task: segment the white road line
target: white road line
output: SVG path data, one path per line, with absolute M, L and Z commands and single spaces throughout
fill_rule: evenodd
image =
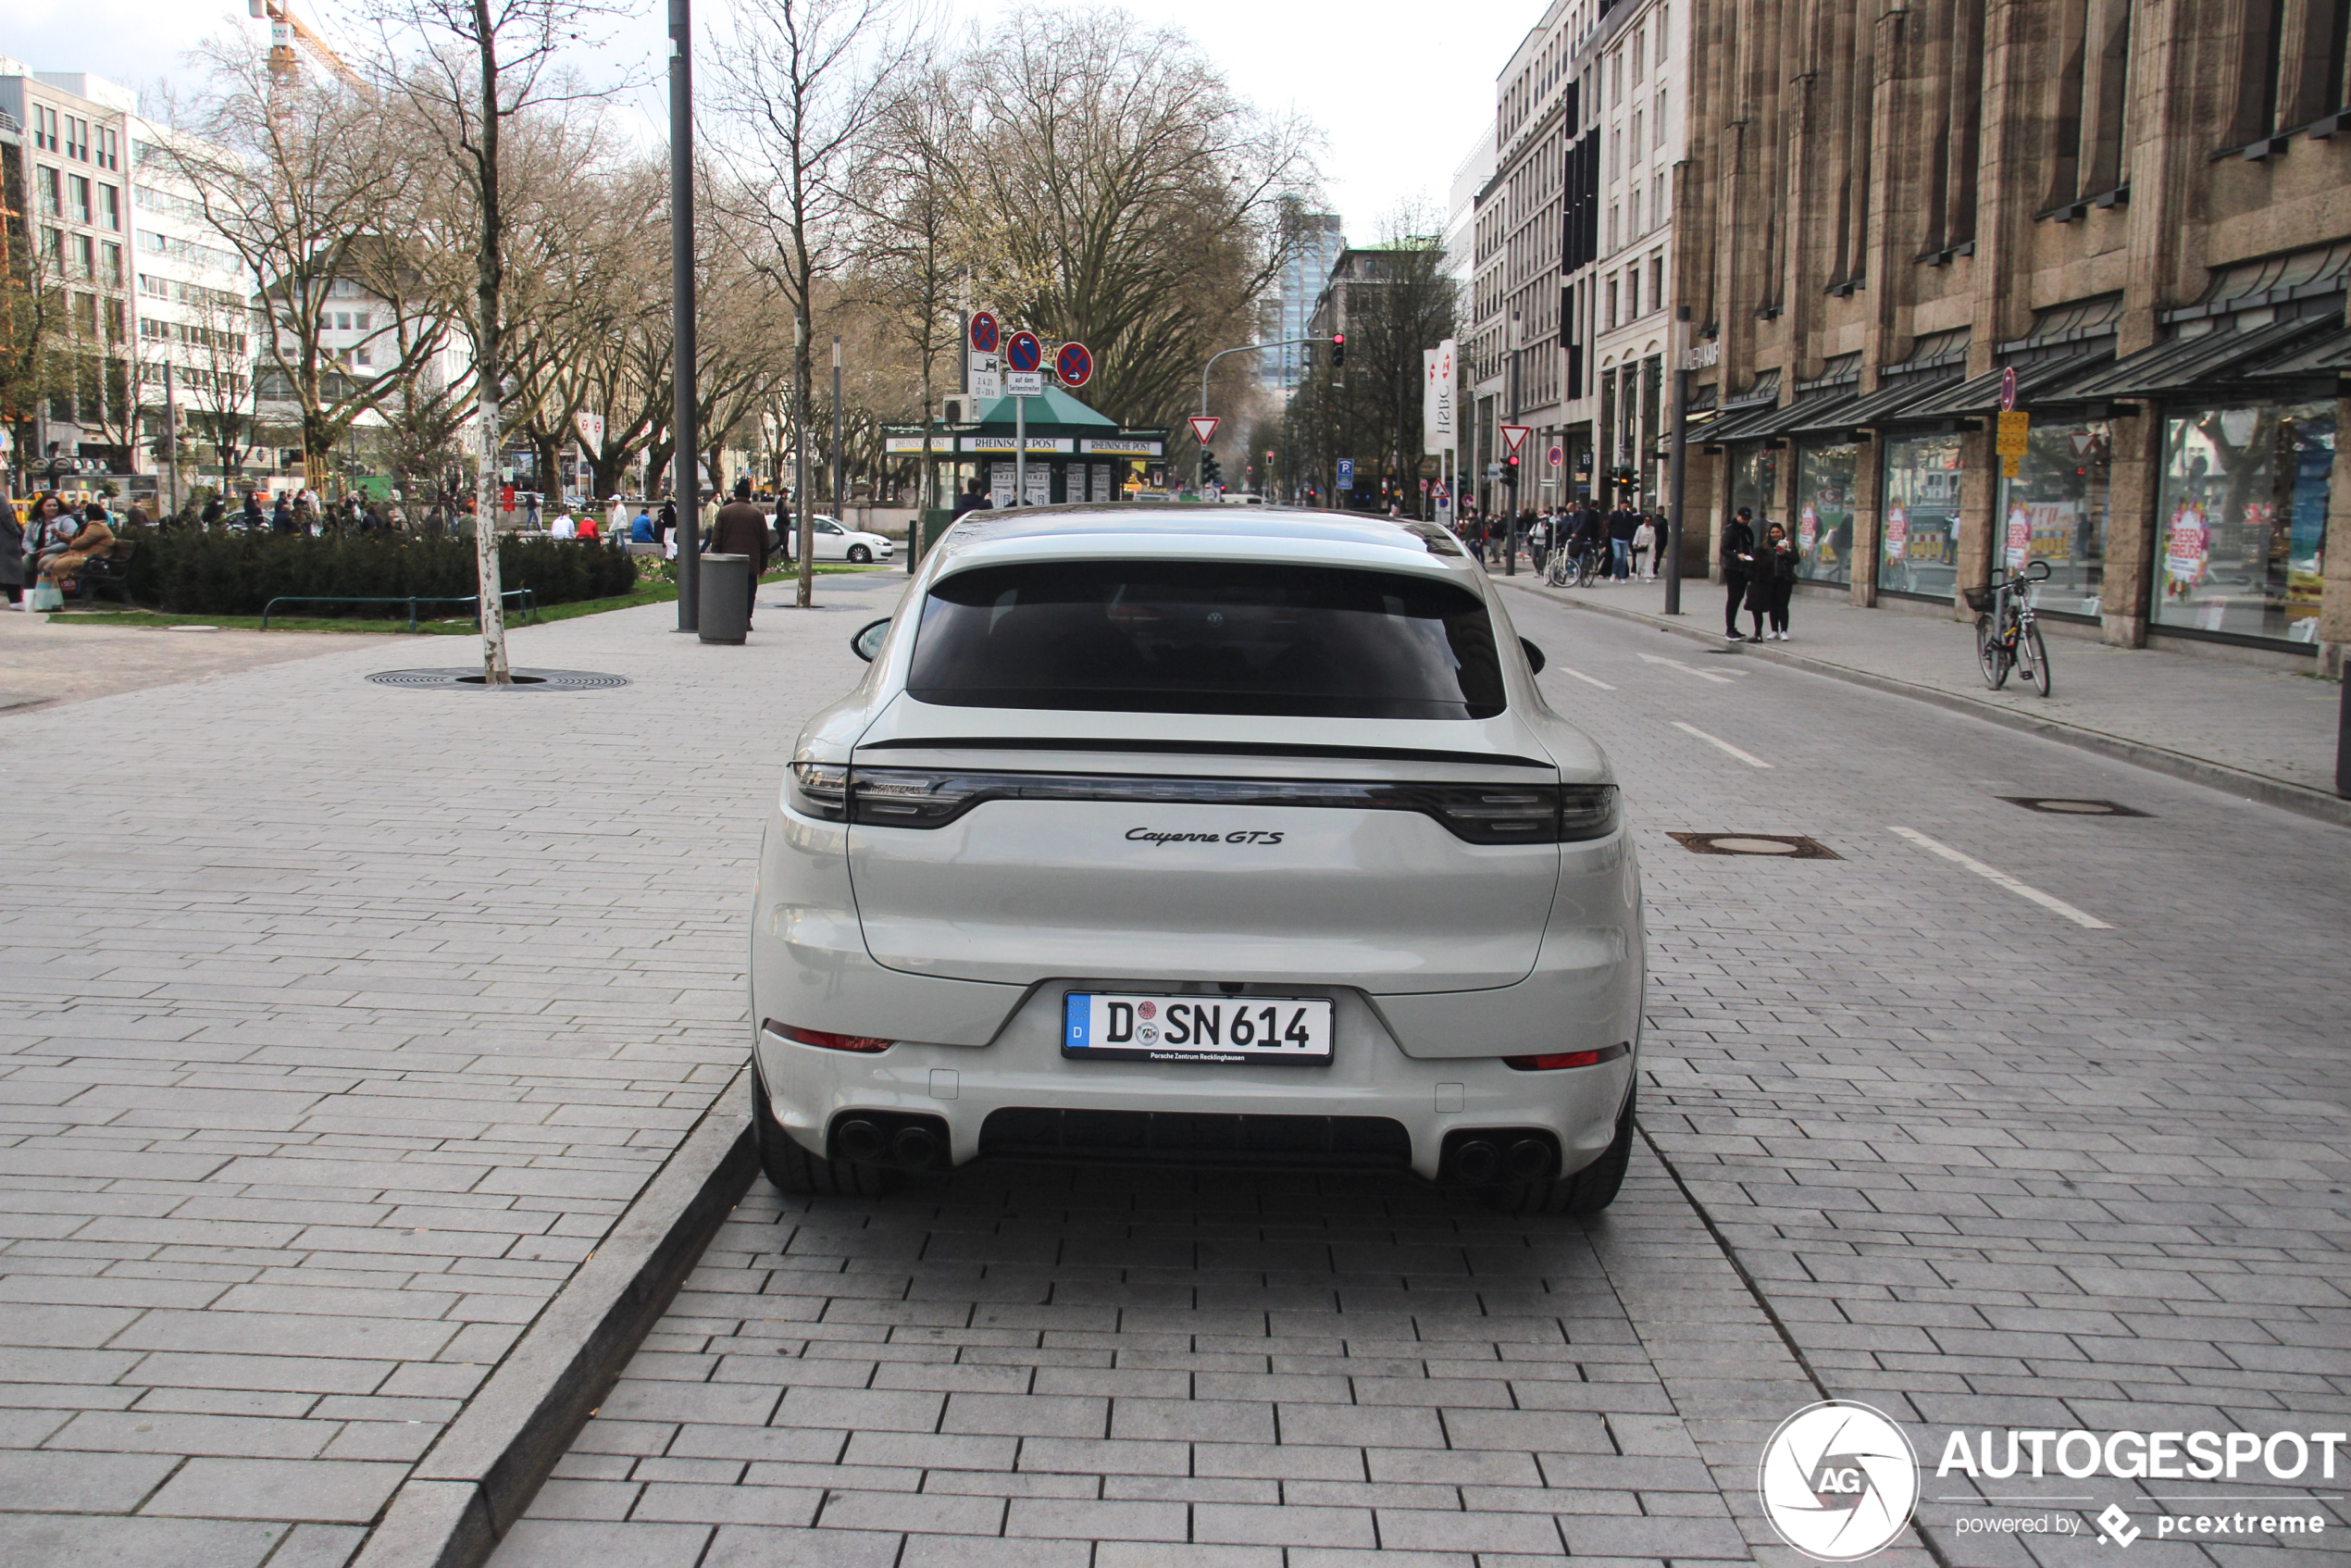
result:
M 1716 737 L 1681 721 L 1673 721 L 1673 727 L 1715 747 L 1756 768 L 1768 769 L 1774 765 Z
M 1572 668 L 1553 663 L 1546 666 L 1549 669 L 1554 669 L 1577 679 L 1607 691 L 1615 691 L 1616 687 Z
M 2015 894 L 2041 905 L 2087 928 L 2110 930 L 2113 927 L 2069 903 L 2028 885 L 2011 876 L 1907 827 L 1892 826 L 1891 831 Z
M 1696 678 L 1722 684 L 1731 684 L 1735 683 L 1728 677 L 1710 671 L 1701 670 L 1674 660 L 1639 652 L 1638 656 L 1643 662 L 1666 666 Z

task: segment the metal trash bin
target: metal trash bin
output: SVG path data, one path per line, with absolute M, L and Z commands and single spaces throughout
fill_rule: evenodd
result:
M 753 588 L 750 557 L 742 554 L 706 554 L 700 556 L 698 632 L 701 642 L 740 644 L 746 641 L 751 617 Z

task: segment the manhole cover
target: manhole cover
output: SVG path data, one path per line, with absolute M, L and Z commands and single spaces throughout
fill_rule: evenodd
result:
M 1760 834 L 1671 832 L 1667 835 L 1690 852 L 1702 854 L 1773 856 L 1800 859 L 1835 859 L 1841 857 L 1813 839 L 1802 836 Z
M 597 672 L 517 668 L 510 671 L 515 691 L 573 691 L 612 689 L 630 684 L 627 678 Z M 486 690 L 486 679 L 478 667 L 413 669 L 379 672 L 366 677 L 370 683 L 404 688 L 437 688 L 461 690 Z
M 2047 814 L 2144 817 L 2150 815 L 2110 800 L 2004 796 L 1998 798 L 2030 810 Z

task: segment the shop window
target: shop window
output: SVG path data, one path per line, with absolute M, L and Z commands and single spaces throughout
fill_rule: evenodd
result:
M 2317 631 L 2331 476 L 2336 440 L 2335 403 L 2262 404 L 2168 417 L 2151 619 L 2154 625 L 2251 638 L 2310 643 Z
M 2110 424 L 2102 420 L 2035 422 L 2017 479 L 2009 487 L 2009 516 L 2002 535 L 2004 557 L 2013 569 L 2034 559 L 2046 562 L 2052 574 L 2035 602 L 2050 613 L 2096 617 L 2104 607 L 2103 570 L 2109 518 L 2108 476 L 2112 440 Z
M 1840 584 L 1850 581 L 1850 554 L 1852 535 L 1852 503 L 1859 448 L 1851 442 L 1804 446 L 1798 453 L 1795 537 L 1799 552 L 1798 575 L 1804 580 Z
M 1780 450 L 1757 445 L 1741 448 L 1734 459 L 1732 472 L 1730 516 L 1734 516 L 1742 506 L 1749 510 L 1759 533 L 1765 523 L 1781 513 L 1778 479 Z
M 1955 433 L 1888 440 L 1885 444 L 1880 557 L 1877 584 L 1882 592 L 1949 601 L 1954 597 L 1957 570 L 1957 544 L 1962 482 L 1959 437 Z

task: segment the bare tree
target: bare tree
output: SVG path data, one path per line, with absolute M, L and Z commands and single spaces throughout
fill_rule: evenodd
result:
M 855 206 L 851 198 L 854 158 L 889 100 L 887 87 L 919 54 L 920 43 L 896 0 L 740 0 L 734 36 L 719 53 L 718 74 L 726 139 L 740 149 L 750 197 L 736 207 L 761 230 L 764 243 L 749 255 L 777 284 L 793 314 L 791 405 L 798 461 L 799 604 L 813 604 L 813 525 L 806 473 L 815 290 L 849 263 Z
M 1263 117 L 1240 101 L 1193 44 L 1173 29 L 1145 30 L 1125 12 L 1017 10 L 965 52 L 955 89 L 976 119 L 968 156 L 970 256 L 988 297 L 1039 332 L 1085 341 L 1099 367 L 1088 399 L 1128 423 L 1169 422 L 1188 405 L 1183 391 L 1213 351 L 1249 340 L 1255 303 L 1278 268 L 1281 201 L 1312 180 L 1311 135 L 1298 121 Z
M 188 118 L 193 136 L 161 136 L 158 151 L 195 192 L 205 218 L 262 286 L 261 401 L 291 405 L 306 475 L 317 476 L 325 457 L 415 365 L 413 358 L 390 361 L 356 376 L 352 359 L 325 341 L 335 329 L 338 302 L 349 316 L 354 287 L 389 302 L 392 314 L 423 303 L 399 278 L 415 266 L 405 243 L 384 238 L 403 229 L 415 192 L 412 170 L 374 101 L 333 78 L 272 79 L 262 53 L 247 41 L 230 38 L 208 42 L 196 52 L 206 71 L 206 92 Z M 413 320 L 406 330 L 371 322 L 377 344 L 404 338 L 417 357 L 429 351 L 428 336 Z
M 515 218 L 514 199 L 507 188 L 506 138 L 516 122 L 591 97 L 558 68 L 558 56 L 582 41 L 582 30 L 627 10 L 621 0 L 376 0 L 386 56 L 401 62 L 386 85 L 414 111 L 406 118 L 464 198 L 472 271 L 471 323 L 478 447 L 475 532 L 485 681 L 510 685 L 496 537 L 503 387 L 507 372 L 509 229 Z M 422 49 L 401 49 L 407 40 L 422 42 Z

